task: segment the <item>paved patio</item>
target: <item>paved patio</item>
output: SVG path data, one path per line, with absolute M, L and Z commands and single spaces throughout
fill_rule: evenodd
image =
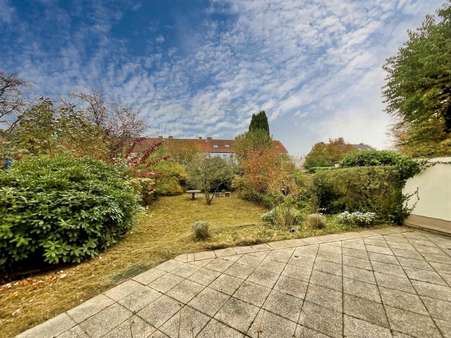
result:
M 284 241 L 245 247 L 239 247 L 179 256 L 137 276 L 44 323 L 21 334 L 20 337 L 198 337 L 206 338 L 235 337 L 439 337 L 451 337 L 451 238 L 401 227 L 394 227 L 381 230 L 371 230 Z

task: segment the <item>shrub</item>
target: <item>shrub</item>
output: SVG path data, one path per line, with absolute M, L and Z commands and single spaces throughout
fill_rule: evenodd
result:
M 324 228 L 326 225 L 326 221 L 324 216 L 320 214 L 316 213 L 312 214 L 309 214 L 306 219 L 306 222 L 310 227 L 318 229 Z
M 337 219 L 338 223 L 362 226 L 366 226 L 374 224 L 376 220 L 376 214 L 373 212 L 350 212 L 346 211 L 337 215 Z
M 339 213 L 345 211 L 351 211 L 374 212 L 377 216 L 377 221 L 382 222 L 389 222 L 400 223 L 405 215 L 404 202 L 405 198 L 402 193 L 402 189 L 404 185 L 404 181 L 396 167 L 390 166 L 384 167 L 375 167 L 345 168 L 319 172 L 314 175 L 312 192 L 316 207 L 323 209 L 328 213 Z
M 199 222 L 195 222 L 192 227 L 193 232 L 193 236 L 195 240 L 204 240 L 208 238 L 209 236 L 209 227 L 208 222 L 202 221 L 197 221 Z
M 49 264 L 79 262 L 87 258 L 95 256 L 98 252 L 110 246 L 126 233 L 132 223 L 132 217 L 137 208 L 137 197 L 123 170 L 95 160 L 77 159 L 66 156 L 59 156 L 55 158 L 41 157 L 32 157 L 15 163 L 9 171 L 0 171 L 0 269 L 14 268 L 20 265 L 51 263 Z
M 184 191 L 183 187 L 186 183 L 187 179 L 187 173 L 184 166 L 174 161 L 170 160 L 165 160 L 156 164 L 153 168 L 156 174 L 155 181 L 155 188 L 156 194 L 161 195 L 173 195 L 182 194 Z
M 286 228 L 300 223 L 302 217 L 300 211 L 294 207 L 293 203 L 289 203 L 285 202 L 275 207 L 271 210 L 267 212 L 262 215 L 262 220 L 275 226 Z
M 131 178 L 130 182 L 134 189 L 139 195 L 141 197 L 141 201 L 144 206 L 148 206 L 157 199 L 157 195 L 155 189 L 155 180 L 152 178 L 141 177 Z

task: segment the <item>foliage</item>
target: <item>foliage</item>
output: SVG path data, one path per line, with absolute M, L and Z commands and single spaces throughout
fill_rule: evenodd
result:
M 324 216 L 318 213 L 313 213 L 315 214 L 309 214 L 306 218 L 306 223 L 311 227 L 315 229 L 321 229 L 325 227 L 326 225 L 326 220 Z
M 24 104 L 23 100 L 21 96 L 21 89 L 25 86 L 25 81 L 19 78 L 13 73 L 7 73 L 0 71 L 0 130 L 5 128 L 7 132 L 12 128 L 17 120 L 21 115 Z
M 265 111 L 260 111 L 260 112 L 256 114 L 252 114 L 251 122 L 250 123 L 249 128 L 249 132 L 262 131 L 263 131 L 269 136 L 270 134 L 269 125 L 267 117 Z
M 402 191 L 405 181 L 395 166 L 386 166 L 384 167 L 364 167 L 344 168 L 319 172 L 314 175 L 312 190 L 313 199 L 317 208 L 325 209 L 325 212 L 333 214 L 345 211 L 351 211 L 372 212 L 376 213 L 378 222 L 387 222 L 400 223 L 405 216 L 406 210 L 404 205 L 405 199 L 403 196 Z
M 172 139 L 165 139 L 162 147 L 164 152 L 168 155 L 170 159 L 175 161 L 183 165 L 188 165 L 200 151 L 199 147 L 194 144 Z
M 10 170 L 0 172 L 0 268 L 12 268 L 20 264 L 47 262 L 51 264 L 78 262 L 94 256 L 100 251 L 112 245 L 130 228 L 133 215 L 137 207 L 137 198 L 131 186 L 127 181 L 125 171 L 94 160 L 73 158 L 68 156 L 58 156 L 53 158 L 43 157 L 32 157 L 15 163 Z
M 157 198 L 157 194 L 155 185 L 155 179 L 150 177 L 135 177 L 130 179 L 130 182 L 136 193 L 138 193 L 141 198 L 141 202 L 144 206 L 148 206 L 152 204 Z
M 233 149 L 239 160 L 243 160 L 247 158 L 249 153 L 257 151 L 264 151 L 273 147 L 271 137 L 263 130 L 254 130 L 254 131 L 243 134 L 236 137 L 234 142 Z
M 401 150 L 413 155 L 435 155 L 451 153 L 451 143 L 446 141 L 450 139 L 451 125 L 451 52 L 450 44 L 451 28 L 451 6 L 448 4 L 439 11 L 436 17 L 428 16 L 417 30 L 409 32 L 409 39 L 399 50 L 396 56 L 388 58 L 384 67 L 387 72 L 387 80 L 384 89 L 384 95 L 388 104 L 387 111 L 400 121 L 394 129 Z
M 301 211 L 297 210 L 294 202 L 290 199 L 286 199 L 285 201 L 262 215 L 262 220 L 275 226 L 282 228 L 287 228 L 293 225 L 299 224 L 302 218 Z
M 233 176 L 233 169 L 231 164 L 227 161 L 218 157 L 209 157 L 203 154 L 198 154 L 188 166 L 187 168 L 188 174 L 188 182 L 191 186 L 203 191 L 204 193 L 207 204 L 211 204 L 216 192 L 220 190 L 225 184 L 230 186 Z
M 355 149 L 353 145 L 345 143 L 344 138 L 338 138 L 336 139 L 330 139 L 328 143 L 321 142 L 314 145 L 311 150 L 306 156 L 304 164 L 304 168 L 310 169 L 316 167 L 328 167 L 333 166 L 341 161 L 344 156 Z
M 346 224 L 362 226 L 368 226 L 374 224 L 376 221 L 376 214 L 373 212 L 358 212 L 360 211 L 353 212 L 345 211 L 337 215 L 337 221 L 342 224 Z
M 400 154 L 396 152 L 390 151 L 367 150 L 365 151 L 361 151 L 353 152 L 345 156 L 342 161 L 342 167 L 357 167 L 380 166 L 394 166 L 398 171 L 402 180 L 405 180 L 418 174 L 420 170 L 421 164 L 408 156 Z
M 209 236 L 209 227 L 208 222 L 202 221 L 196 221 L 192 226 L 193 234 L 193 238 L 196 240 L 204 240 L 208 238 Z
M 158 195 L 175 195 L 180 194 L 184 192 L 184 187 L 186 183 L 188 175 L 184 166 L 172 160 L 162 160 L 152 167 L 156 174 L 155 177 L 155 190 Z

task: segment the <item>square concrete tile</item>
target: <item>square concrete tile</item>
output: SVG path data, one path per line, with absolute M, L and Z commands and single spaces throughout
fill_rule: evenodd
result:
M 293 337 L 296 327 L 295 323 L 283 318 L 264 310 L 261 310 L 258 315 L 248 332 L 248 336 L 256 338 L 285 338 L 289 338 Z
M 204 252 L 200 252 L 194 253 L 194 259 L 197 260 L 213 259 L 216 258 L 214 251 L 202 251 Z
M 92 298 L 76 307 L 71 309 L 66 312 L 75 322 L 79 323 L 89 317 L 95 314 L 114 303 L 112 299 L 101 294 Z
M 445 264 L 441 263 L 431 262 L 431 264 L 437 272 L 441 274 L 442 273 L 451 274 L 451 264 Z
M 212 319 L 200 333 L 197 337 L 198 338 L 244 338 L 243 334 L 227 326 L 222 323 Z
M 277 281 L 279 277 L 278 273 L 271 272 L 270 270 L 258 268 L 249 276 L 247 280 L 250 282 L 261 285 L 266 287 L 271 288 L 274 286 Z
M 126 308 L 133 312 L 136 312 L 157 299 L 162 295 L 160 293 L 154 290 L 147 286 L 145 289 L 135 292 L 125 297 L 121 298 L 118 302 Z
M 49 320 L 26 331 L 16 336 L 18 338 L 25 338 L 48 337 L 54 337 L 63 332 L 71 328 L 77 324 L 65 313 L 63 313 Z
M 126 309 L 118 304 L 114 304 L 99 312 L 78 325 L 84 330 L 82 331 L 89 332 L 90 337 L 100 337 L 102 336 L 132 316 L 132 312 Z
M 198 310 L 212 316 L 218 311 L 229 297 L 229 296 L 207 287 L 187 304 Z
M 117 301 L 122 298 L 132 293 L 146 289 L 146 287 L 137 282 L 133 280 L 129 280 L 125 282 L 124 282 L 113 288 L 103 293 L 107 296 Z
M 345 294 L 344 297 L 344 312 L 349 315 L 356 317 L 374 324 L 380 326 L 389 328 L 388 322 L 382 304 L 370 301 L 370 300 L 349 295 Z
M 451 302 L 443 301 L 426 297 L 422 297 L 423 300 L 430 314 L 434 319 L 438 319 L 447 321 L 451 324 Z
M 242 255 L 240 259 L 236 263 L 252 265 L 255 268 L 264 260 L 267 255 L 266 253 L 262 254 L 260 253 L 258 254 L 246 254 Z
M 407 274 L 410 279 L 415 280 L 426 282 L 434 284 L 444 285 L 446 286 L 447 285 L 443 279 L 436 272 L 428 270 L 410 270 L 406 269 Z
M 217 258 L 218 257 L 224 257 L 233 256 L 237 255 L 237 252 L 233 249 L 235 248 L 226 248 L 224 249 L 219 249 L 214 251 Z
M 187 337 L 196 337 L 196 336 L 206 324 L 210 318 L 203 314 L 187 306 L 186 306 L 177 313 L 164 324 L 160 327 L 160 331 L 172 338 Z
M 203 268 L 201 268 L 196 272 L 188 278 L 190 280 L 202 285 L 207 286 L 217 278 L 220 274 L 219 272 L 210 270 Z
M 404 270 L 398 265 L 388 264 L 380 262 L 373 262 L 372 265 L 374 271 L 382 273 L 405 276 Z
M 395 289 L 411 293 L 415 293 L 415 292 L 411 284 L 411 283 L 407 277 L 405 277 L 397 275 L 392 275 L 381 273 L 375 272 L 375 275 L 378 285 L 383 287 Z
M 345 248 L 343 247 L 342 249 L 344 257 L 345 256 L 346 256 L 364 259 L 368 258 L 368 254 L 366 250 L 358 249 Z
M 212 260 L 208 263 L 208 264 L 204 266 L 204 268 L 212 270 L 219 272 L 223 272 L 233 264 L 234 264 L 234 261 L 227 260 L 222 258 L 217 258 Z
M 402 257 L 406 258 L 422 260 L 422 257 L 418 252 L 413 249 L 408 249 L 392 248 L 392 249 L 394 253 L 397 257 Z
M 449 321 L 437 320 L 436 318 L 435 322 L 438 327 L 442 333 L 445 338 L 451 338 L 451 324 Z
M 337 275 L 342 275 L 342 265 L 336 263 L 323 260 L 316 260 L 314 267 L 314 270 Z
M 146 322 L 137 316 L 133 316 L 124 322 L 104 336 L 104 338 L 146 338 L 156 331 L 156 328 Z
M 263 269 L 278 274 L 282 273 L 282 272 L 285 268 L 286 264 L 277 262 L 275 261 L 268 261 L 265 259 L 260 265 L 257 269 Z
M 342 312 L 342 294 L 341 292 L 319 286 L 309 285 L 306 297 L 305 299 L 310 302 L 333 310 L 338 312 Z
M 302 309 L 299 321 L 301 325 L 318 331 L 332 337 L 342 337 L 342 314 L 338 312 L 325 308 L 309 302 L 305 301 Z
M 287 263 L 293 255 L 294 249 L 292 248 L 289 249 L 283 249 L 271 251 L 266 257 L 266 260 L 271 261 L 275 261 L 281 263 Z
M 172 271 L 172 273 L 180 277 L 185 278 L 189 277 L 190 276 L 195 273 L 199 269 L 198 267 L 191 264 L 185 263 L 181 263 L 181 264 L 179 267 Z
M 364 259 L 350 256 L 344 256 L 343 259 L 343 264 L 346 265 L 362 269 L 371 270 L 371 265 L 368 259 Z
M 373 338 L 390 338 L 392 337 L 391 333 L 389 329 L 385 327 L 378 326 L 362 320 L 345 315 L 344 318 L 344 336 L 352 338 L 360 338 L 364 337 Z
M 270 293 L 271 289 L 252 283 L 245 281 L 238 289 L 233 296 L 239 299 L 250 303 L 257 306 L 261 306 L 264 302 L 268 294 Z
M 282 274 L 291 278 L 299 279 L 308 282 L 309 279 L 312 272 L 313 266 L 311 265 L 292 265 L 288 264 Z
M 397 290 L 389 289 L 381 287 L 380 290 L 383 302 L 387 305 L 409 311 L 412 311 L 421 314 L 427 315 L 427 312 L 420 298 L 416 295 L 404 292 Z
M 168 292 L 167 291 L 167 295 L 181 302 L 186 304 L 187 303 L 204 289 L 204 286 L 189 280 L 184 280 Z
M 415 337 L 426 337 L 437 338 L 441 337 L 440 333 L 429 316 L 425 316 L 408 311 L 393 308 L 389 306 L 386 306 L 387 313 L 392 329 L 408 334 Z
M 158 299 L 138 312 L 138 315 L 146 321 L 157 328 L 158 328 L 176 313 L 183 307 L 183 304 L 168 297 L 164 295 Z
M 451 289 L 450 287 L 422 282 L 413 280 L 412 283 L 415 288 L 420 295 L 426 296 L 437 299 L 451 302 Z
M 366 245 L 366 248 L 368 252 L 372 252 L 376 253 L 389 255 L 393 255 L 393 253 L 391 249 L 387 247 L 384 247 L 372 245 Z
M 231 295 L 237 290 L 244 280 L 224 274 L 222 275 L 221 275 L 215 280 L 210 284 L 210 287 L 214 289 L 222 292 L 226 294 Z
M 302 303 L 302 299 L 283 293 L 277 290 L 272 290 L 270 294 L 263 305 L 263 308 L 280 316 L 295 322 L 297 322 L 301 308 Z
M 304 298 L 307 288 L 308 283 L 301 280 L 288 277 L 289 276 L 282 275 L 275 286 L 275 289 L 277 289 L 280 291 L 293 296 L 300 298 Z
M 370 252 L 368 254 L 371 261 L 374 262 L 379 262 L 387 264 L 399 265 L 398 262 L 397 258 L 395 256 L 382 254 L 378 253 Z
M 343 268 L 343 276 L 349 278 L 358 280 L 363 282 L 376 284 L 375 283 L 375 281 L 374 276 L 372 271 L 370 270 L 361 269 L 344 265 Z
M 255 265 L 247 264 L 240 263 L 240 261 L 238 261 L 235 263 L 230 267 L 226 270 L 225 269 L 224 273 L 232 276 L 235 277 L 243 279 L 247 278 L 256 268 L 256 266 Z
M 400 265 L 407 269 L 416 270 L 414 269 L 428 270 L 432 270 L 431 266 L 424 260 L 422 259 L 413 259 L 401 257 L 398 257 L 398 258 Z
M 364 298 L 376 302 L 381 303 L 381 299 L 379 294 L 379 290 L 377 285 L 363 282 L 353 279 L 344 278 L 344 291 L 345 293 Z
M 132 278 L 134 280 L 143 284 L 148 284 L 150 283 L 159 277 L 166 273 L 167 272 L 157 269 L 151 269 L 149 270 L 144 272 Z
M 215 316 L 215 320 L 216 319 L 242 332 L 246 332 L 247 331 L 258 312 L 259 308 L 255 306 L 234 298 L 233 297 L 228 299 L 224 305 Z
M 301 325 L 297 325 L 294 337 L 297 338 L 329 338 L 329 336 L 326 336 L 326 335 L 312 329 L 305 327 Z
M 89 338 L 89 336 L 78 326 L 76 326 L 72 328 L 59 335 L 58 334 L 58 338 Z
M 149 284 L 148 285 L 154 289 L 159 291 L 163 293 L 165 293 L 184 280 L 181 277 L 168 273 L 164 275 L 158 278 Z
M 317 285 L 333 289 L 339 291 L 343 290 L 342 289 L 342 276 L 339 276 L 321 272 L 319 271 L 313 271 L 310 281 L 311 284 Z

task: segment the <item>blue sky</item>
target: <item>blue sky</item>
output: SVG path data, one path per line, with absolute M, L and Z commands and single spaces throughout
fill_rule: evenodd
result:
M 443 0 L 168 0 L 104 1 L 0 0 L 0 67 L 3 71 L 16 72 L 31 83 L 27 90 L 30 97 L 49 96 L 57 98 L 74 91 L 93 88 L 100 91 L 112 102 L 123 103 L 138 111 L 148 124 L 147 135 L 234 137 L 246 130 L 251 114 L 263 109 L 269 114 L 272 135 L 286 145 L 291 154 L 299 155 L 307 152 L 314 143 L 342 135 L 347 141 L 358 143 L 363 142 L 379 148 L 389 148 L 391 144 L 388 128 L 393 121 L 385 114 L 381 90 L 385 76 L 382 66 L 386 57 L 393 55 L 407 37 L 406 29 L 418 27 L 426 14 L 431 14 L 443 4 Z

